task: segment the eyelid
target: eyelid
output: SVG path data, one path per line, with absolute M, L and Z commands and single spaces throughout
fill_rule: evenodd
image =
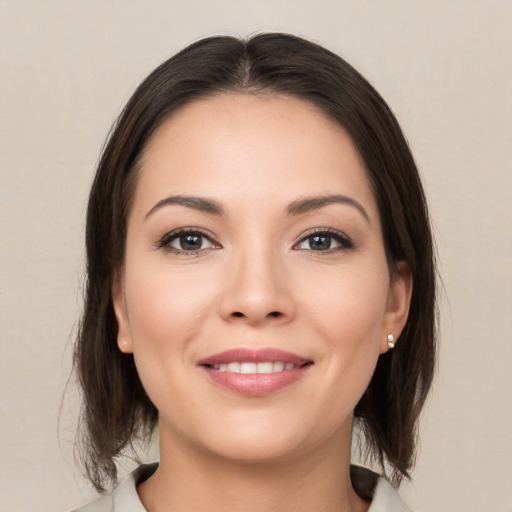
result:
M 205 253 L 213 249 L 218 249 L 222 248 L 221 244 L 217 241 L 215 236 L 207 230 L 197 227 L 190 226 L 173 229 L 158 238 L 154 245 L 156 249 L 162 249 L 175 254 L 184 254 L 191 255 Z M 329 253 L 352 249 L 355 245 L 352 239 L 343 232 L 332 228 L 325 228 L 322 227 L 309 230 L 301 235 L 297 242 L 293 245 L 292 249 L 319 253 L 323 252 Z M 171 246 L 169 243 L 179 237 L 191 233 L 198 234 L 210 241 L 213 247 L 203 248 L 196 250 L 181 250 Z M 340 246 L 322 251 L 313 249 L 302 249 L 298 246 L 306 241 L 310 237 L 317 234 L 324 235 L 335 240 Z
M 189 226 L 190 227 L 180 227 L 165 233 L 164 235 L 158 238 L 154 245 L 156 249 L 161 249 L 176 254 L 182 254 L 193 255 L 207 252 L 213 249 L 217 249 L 222 248 L 221 244 L 216 239 L 214 235 L 208 231 L 202 228 Z M 170 242 L 182 235 L 191 234 L 198 234 L 207 239 L 215 246 L 196 250 L 181 250 L 170 246 Z
M 293 249 L 313 252 L 318 253 L 324 252 L 329 253 L 346 250 L 353 249 L 355 245 L 354 241 L 347 235 L 343 232 L 332 228 L 314 228 L 301 235 L 298 241 L 294 244 Z M 300 249 L 298 246 L 312 236 L 316 235 L 318 234 L 325 235 L 334 239 L 341 246 L 323 251 L 311 249 Z

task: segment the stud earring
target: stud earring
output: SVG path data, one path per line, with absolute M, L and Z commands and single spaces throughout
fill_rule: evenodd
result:
M 395 347 L 394 338 L 393 334 L 389 333 L 387 336 L 387 343 L 388 347 L 390 350 L 394 348 Z

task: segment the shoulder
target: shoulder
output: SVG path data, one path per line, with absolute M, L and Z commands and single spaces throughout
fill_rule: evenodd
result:
M 405 503 L 397 492 L 386 479 L 370 470 L 358 465 L 351 465 L 351 476 L 352 484 L 357 493 L 363 498 L 371 502 L 368 512 L 413 512 Z
M 113 511 L 113 498 L 112 494 L 110 494 L 101 496 L 93 501 L 71 512 L 109 512 Z
M 395 489 L 391 485 L 388 481 L 381 477 L 379 477 L 374 493 L 372 503 L 368 512 L 414 512 L 406 504 Z
M 157 464 L 148 464 L 140 466 L 126 477 L 111 493 L 103 495 L 91 502 L 73 511 L 74 512 L 123 512 L 127 510 L 131 512 L 146 512 L 138 496 L 136 489 L 137 484 L 145 480 L 156 470 Z

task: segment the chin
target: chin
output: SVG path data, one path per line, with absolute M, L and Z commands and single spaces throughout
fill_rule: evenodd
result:
M 295 457 L 304 451 L 304 443 L 298 444 L 279 439 L 269 439 L 268 438 L 259 440 L 255 439 L 246 440 L 238 439 L 228 443 L 218 444 L 206 447 L 211 453 L 224 460 L 241 465 L 260 465 L 273 464 L 285 461 Z
M 293 417 L 262 412 L 246 411 L 235 418 L 225 418 L 208 422 L 208 429 L 193 432 L 189 439 L 200 451 L 237 464 L 265 464 L 282 462 L 299 457 L 303 454 L 313 451 L 323 452 L 322 446 L 341 447 L 345 444 L 347 429 L 341 428 L 339 423 L 327 421 L 321 424 L 311 422 L 306 418 Z M 352 421 L 351 417 L 347 418 L 349 446 L 351 435 Z M 204 418 L 203 428 L 208 420 Z

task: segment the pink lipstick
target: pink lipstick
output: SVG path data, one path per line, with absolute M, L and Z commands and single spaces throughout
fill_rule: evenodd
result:
M 265 396 L 278 391 L 302 378 L 314 362 L 295 354 L 277 349 L 261 349 L 257 350 L 240 348 L 226 351 L 210 356 L 199 361 L 198 364 L 216 384 L 242 395 L 251 396 Z

